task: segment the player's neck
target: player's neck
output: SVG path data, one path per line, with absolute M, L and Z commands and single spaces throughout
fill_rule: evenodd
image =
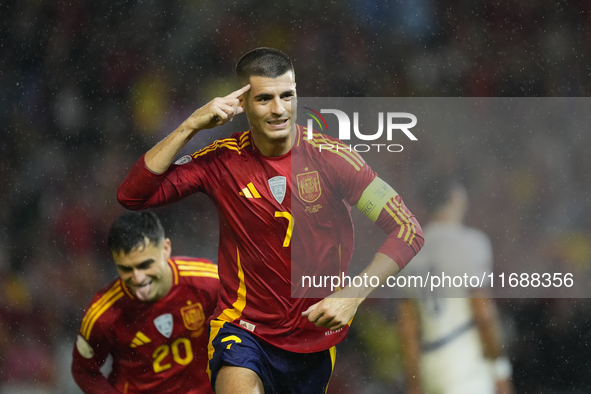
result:
M 456 224 L 462 224 L 464 216 L 458 212 L 451 210 L 441 210 L 432 215 L 431 222 L 443 223 Z
M 292 131 L 288 138 L 275 140 L 270 140 L 263 137 L 257 136 L 253 133 L 252 137 L 254 144 L 261 154 L 267 157 L 278 157 L 284 155 L 289 152 L 294 142 L 296 133 Z
M 432 221 L 451 223 L 462 224 L 464 221 L 466 213 L 466 205 L 463 200 L 453 199 L 449 199 L 442 207 L 435 211 L 432 217 Z
M 165 297 L 170 291 L 172 287 L 173 283 L 173 273 L 172 268 L 168 262 L 167 263 L 167 270 L 166 270 L 162 280 L 163 293 L 159 300 Z

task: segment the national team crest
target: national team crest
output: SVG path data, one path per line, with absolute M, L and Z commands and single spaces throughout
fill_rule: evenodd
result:
M 320 197 L 321 193 L 321 189 L 319 176 L 317 171 L 309 172 L 297 175 L 298 192 L 301 199 L 306 202 L 311 203 L 315 201 Z
M 163 335 L 168 338 L 170 338 L 172 334 L 173 328 L 173 318 L 172 314 L 168 313 L 160 316 L 154 319 L 154 323 L 158 331 Z
M 197 330 L 203 327 L 205 323 L 205 317 L 202 304 L 200 303 L 196 303 L 185 307 L 181 308 L 181 313 L 185 327 L 190 330 Z
M 268 183 L 272 194 L 278 203 L 282 203 L 286 194 L 286 190 L 287 186 L 286 177 L 284 176 L 276 176 L 268 180 Z

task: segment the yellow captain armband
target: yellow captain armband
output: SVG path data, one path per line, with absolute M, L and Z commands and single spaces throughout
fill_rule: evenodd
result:
M 376 177 L 367 187 L 362 194 L 362 195 L 356 205 L 357 208 L 370 219 L 374 222 L 378 219 L 380 213 L 383 208 L 390 199 L 397 196 L 398 194 L 390 185 L 378 177 Z

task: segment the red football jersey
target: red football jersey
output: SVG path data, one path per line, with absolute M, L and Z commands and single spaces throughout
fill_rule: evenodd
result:
M 77 383 L 85 393 L 151 393 L 192 394 L 213 393 L 206 373 L 208 334 L 207 319 L 213 313 L 217 300 L 219 285 L 217 266 L 206 259 L 186 257 L 173 257 L 168 262 L 173 272 L 173 285 L 168 295 L 153 303 L 138 301 L 119 278 L 96 293 L 84 316 L 73 355 L 72 372 Z M 113 359 L 112 370 L 106 379 L 99 370 L 110 353 Z
M 347 270 L 353 249 L 353 228 L 349 205 L 355 204 L 376 175 L 356 152 L 346 151 L 343 143 L 317 133 L 309 142 L 305 137 L 305 130 L 298 125 L 296 139 L 291 151 L 281 157 L 266 157 L 257 150 L 252 141 L 251 132 L 236 133 L 229 138 L 219 140 L 192 155 L 182 158 L 162 175 L 152 174 L 145 166 L 143 156 L 136 164 L 118 190 L 118 200 L 128 209 L 142 209 L 172 203 L 198 191 L 208 194 L 216 206 L 220 223 L 219 256 L 218 263 L 221 280 L 220 297 L 214 316 L 242 327 L 275 346 L 294 352 L 314 352 L 327 349 L 339 343 L 347 334 L 349 326 L 334 332 L 322 327 L 317 327 L 301 314 L 311 305 L 318 302 L 319 298 L 292 298 L 292 283 L 297 286 L 300 273 L 336 275 Z M 318 149 L 321 142 L 340 143 L 341 151 Z M 411 248 L 402 241 L 402 248 Z

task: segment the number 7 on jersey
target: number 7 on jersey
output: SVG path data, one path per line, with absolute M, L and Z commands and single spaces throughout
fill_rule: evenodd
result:
M 276 211 L 275 213 L 275 217 L 280 217 L 288 219 L 288 225 L 285 238 L 283 243 L 283 247 L 288 247 L 290 244 L 292 234 L 294 225 L 294 221 L 292 216 L 289 212 L 283 211 Z

